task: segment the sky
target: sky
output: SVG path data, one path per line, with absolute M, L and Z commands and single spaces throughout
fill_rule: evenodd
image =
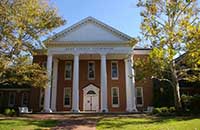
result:
M 57 7 L 59 15 L 64 18 L 68 22 L 63 26 L 57 29 L 56 32 L 58 32 L 72 25 L 89 16 L 91 16 L 111 26 L 128 35 L 133 37 L 137 37 L 140 33 L 140 22 L 141 24 L 140 9 L 135 5 L 137 4 L 137 0 L 51 0 L 52 3 Z

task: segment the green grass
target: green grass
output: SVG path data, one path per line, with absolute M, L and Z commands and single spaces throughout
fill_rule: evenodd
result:
M 51 128 L 51 127 L 56 126 L 57 122 L 58 121 L 52 120 L 35 120 L 25 119 L 27 120 L 23 119 L 15 119 L 11 120 L 5 119 L 7 120 L 0 120 L 0 130 L 39 130 Z
M 200 130 L 200 118 L 182 118 L 178 117 L 162 118 L 143 118 L 125 117 L 118 117 L 114 118 L 105 118 L 101 120 L 97 123 L 97 130 Z

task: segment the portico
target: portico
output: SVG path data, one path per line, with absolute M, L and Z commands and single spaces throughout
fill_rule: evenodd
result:
M 130 37 L 99 21 L 91 17 L 89 17 L 57 34 L 53 38 L 46 42 L 47 49 L 47 68 L 49 81 L 48 85 L 45 89 L 44 106 L 44 111 L 47 112 L 57 111 L 58 109 L 69 107 L 65 109 L 75 112 L 84 111 L 88 109 L 88 107 L 84 104 L 88 102 L 91 106 L 90 108 L 96 108 L 95 110 L 100 112 L 119 111 L 125 111 L 130 112 L 137 111 L 135 99 L 135 85 L 133 65 L 133 53 L 134 55 L 133 47 L 129 45 Z M 70 62 L 71 66 L 68 66 L 70 78 L 62 78 L 65 76 L 61 74 L 65 70 L 64 66 L 65 62 Z M 90 78 L 84 73 L 88 73 L 92 70 L 93 72 L 89 75 L 94 77 Z M 66 89 L 66 85 L 68 91 L 66 95 L 60 94 Z M 86 87 L 90 98 L 92 99 L 87 98 Z M 98 108 L 92 105 L 95 104 Z M 89 95 L 93 93 L 95 95 Z M 66 101 L 60 101 L 64 99 Z
M 129 48 L 120 48 L 122 49 L 116 48 L 74 48 L 66 49 L 64 50 L 69 50 L 62 53 L 62 49 L 61 47 L 59 51 L 53 50 L 49 50 L 48 54 L 47 65 L 49 80 L 48 86 L 45 90 L 45 112 L 57 111 L 56 110 L 56 98 L 57 79 L 58 61 L 59 57 L 66 55 L 70 56 L 68 58 L 74 62 L 73 67 L 73 77 L 72 98 L 72 111 L 75 112 L 79 112 L 79 80 L 79 72 L 80 68 L 79 61 L 81 56 L 81 59 L 85 60 L 89 59 L 89 55 L 93 55 L 94 60 L 95 59 L 99 59 L 101 61 L 101 65 L 100 69 L 101 75 L 100 82 L 101 86 L 100 87 L 101 107 L 98 111 L 104 112 L 108 112 L 107 99 L 107 70 L 106 61 L 111 59 L 113 60 L 120 59 L 124 60 L 125 64 L 126 78 L 126 104 L 127 104 L 126 108 L 127 112 L 136 111 L 135 99 L 134 95 L 135 91 L 134 86 L 133 70 L 132 65 L 132 61 L 131 57 L 133 57 L 132 50 Z M 50 97 L 54 97 L 55 98 L 50 98 Z M 92 60 L 91 57 L 90 60 Z

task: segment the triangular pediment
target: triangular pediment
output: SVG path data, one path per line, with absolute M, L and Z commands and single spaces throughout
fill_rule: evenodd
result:
M 128 41 L 132 38 L 127 35 L 105 24 L 92 17 L 89 17 L 79 22 L 64 30 L 52 37 L 53 38 L 49 41 L 56 42 L 123 42 Z

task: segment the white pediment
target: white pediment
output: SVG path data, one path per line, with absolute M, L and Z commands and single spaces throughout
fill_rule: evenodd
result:
M 130 40 L 131 37 L 127 36 L 129 35 L 124 34 L 117 30 L 95 19 L 91 17 L 89 17 L 77 23 L 57 34 L 53 37 L 51 41 L 56 42 L 124 42 Z

